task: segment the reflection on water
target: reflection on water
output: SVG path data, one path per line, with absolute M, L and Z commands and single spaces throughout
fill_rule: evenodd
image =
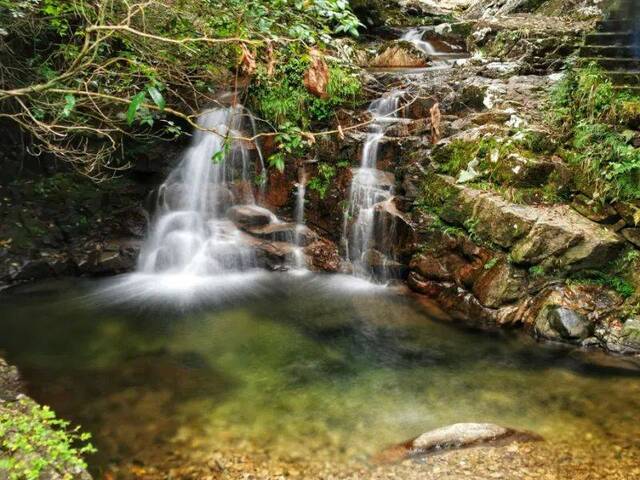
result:
M 209 291 L 211 302 L 200 301 L 197 309 L 183 310 L 122 302 L 118 307 L 105 305 L 104 296 L 85 295 L 95 284 L 79 287 L 59 282 L 3 296 L 0 305 L 1 330 L 0 347 L 23 371 L 33 395 L 94 433 L 100 452 L 94 460 L 97 470 L 110 463 L 150 458 L 153 451 L 184 440 L 193 448 L 211 451 L 224 446 L 250 443 L 268 449 L 271 454 L 295 456 L 326 455 L 335 460 L 364 460 L 383 446 L 404 440 L 432 428 L 459 421 L 487 421 L 536 432 L 553 441 L 576 442 L 588 435 L 601 441 L 635 445 L 640 435 L 640 375 L 631 370 L 602 367 L 580 361 L 568 350 L 541 346 L 515 335 L 472 332 L 430 320 L 422 307 L 385 289 L 346 277 L 292 276 L 274 274 L 252 279 L 247 298 L 215 302 L 215 291 Z

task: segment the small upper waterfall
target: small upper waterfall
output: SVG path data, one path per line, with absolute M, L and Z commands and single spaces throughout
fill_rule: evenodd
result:
M 245 240 L 245 235 L 226 216 L 227 210 L 235 204 L 254 204 L 252 183 L 255 176 L 252 152 L 256 147 L 248 142 L 233 139 L 242 136 L 242 126 L 247 120 L 247 114 L 241 105 L 210 110 L 199 117 L 199 124 L 203 130 L 195 130 L 191 145 L 185 153 L 181 162 L 160 187 L 156 217 L 149 236 L 142 248 L 137 272 L 150 274 L 159 273 L 206 275 L 248 270 L 256 266 L 256 259 L 253 251 Z M 261 157 L 258 153 L 257 158 L 261 163 Z
M 394 90 L 372 102 L 368 108 L 373 120 L 369 127 L 369 131 L 362 149 L 360 168 L 354 169 L 348 207 L 345 211 L 343 233 L 343 246 L 346 258 L 352 263 L 354 272 L 358 276 L 370 277 L 373 273 L 368 256 L 371 254 L 374 226 L 375 206 L 390 199 L 393 194 L 393 175 L 377 169 L 378 157 L 380 143 L 388 127 L 398 121 L 400 99 L 404 92 L 400 90 Z
M 440 69 L 449 67 L 455 60 L 468 57 L 461 46 L 449 43 L 442 38 L 435 42 L 423 39 L 429 31 L 433 35 L 435 31 L 434 27 L 426 27 L 419 27 L 411 28 L 404 32 L 400 39 L 411 43 L 418 49 L 431 59 L 430 68 Z
M 428 55 L 438 55 L 439 53 L 436 49 L 431 42 L 423 40 L 424 33 L 425 31 L 424 27 L 416 27 L 408 30 L 402 35 L 401 40 L 410 42 L 417 48 L 423 52 Z

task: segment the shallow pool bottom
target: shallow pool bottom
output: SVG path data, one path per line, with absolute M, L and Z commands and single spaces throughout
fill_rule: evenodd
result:
M 153 478 L 164 478 L 171 469 L 210 468 L 212 476 L 241 472 L 242 464 L 258 478 L 277 478 L 276 469 L 283 468 L 317 479 L 335 469 L 337 478 L 362 478 L 370 457 L 382 448 L 443 425 L 464 421 L 493 422 L 538 433 L 548 440 L 541 446 L 522 446 L 532 458 L 547 451 L 568 459 L 602 458 L 590 471 L 612 467 L 616 461 L 640 460 L 640 375 L 633 371 L 600 367 L 580 360 L 568 349 L 543 346 L 516 334 L 473 332 L 433 320 L 423 306 L 390 290 L 341 276 L 262 274 L 202 285 L 197 297 L 180 294 L 170 302 L 167 295 L 153 294 L 153 281 L 145 281 L 148 296 L 126 284 L 131 277 L 100 282 L 55 282 L 3 295 L 0 310 L 0 348 L 21 368 L 33 396 L 93 433 L 100 452 L 90 460 L 96 473 L 130 472 L 140 468 Z M 434 463 L 422 465 L 428 475 Z

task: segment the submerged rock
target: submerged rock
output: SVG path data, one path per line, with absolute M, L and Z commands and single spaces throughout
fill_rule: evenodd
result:
M 412 457 L 431 454 L 448 450 L 458 449 L 484 445 L 490 446 L 499 443 L 518 441 L 539 441 L 543 438 L 532 433 L 518 431 L 489 423 L 459 423 L 429 431 L 413 439 L 398 445 L 392 446 L 379 453 L 373 460 L 377 463 L 393 463 Z

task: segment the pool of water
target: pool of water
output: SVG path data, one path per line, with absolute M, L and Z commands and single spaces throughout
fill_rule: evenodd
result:
M 213 287 L 195 303 L 147 301 L 140 295 L 125 295 L 104 282 L 58 281 L 15 290 L 0 297 L 0 352 L 21 369 L 31 395 L 92 433 L 100 453 L 89 460 L 98 474 L 128 462 L 161 470 L 168 457 L 181 448 L 194 452 L 252 451 L 298 463 L 310 458 L 330 458 L 333 463 L 363 462 L 389 444 L 401 442 L 427 430 L 451 423 L 467 421 L 493 422 L 538 433 L 561 448 L 588 440 L 632 450 L 640 449 L 640 374 L 627 364 L 603 364 L 570 349 L 537 344 L 523 335 L 470 331 L 432 318 L 431 311 L 407 295 L 336 276 L 270 274 L 248 279 L 241 295 L 228 295 L 221 302 Z

